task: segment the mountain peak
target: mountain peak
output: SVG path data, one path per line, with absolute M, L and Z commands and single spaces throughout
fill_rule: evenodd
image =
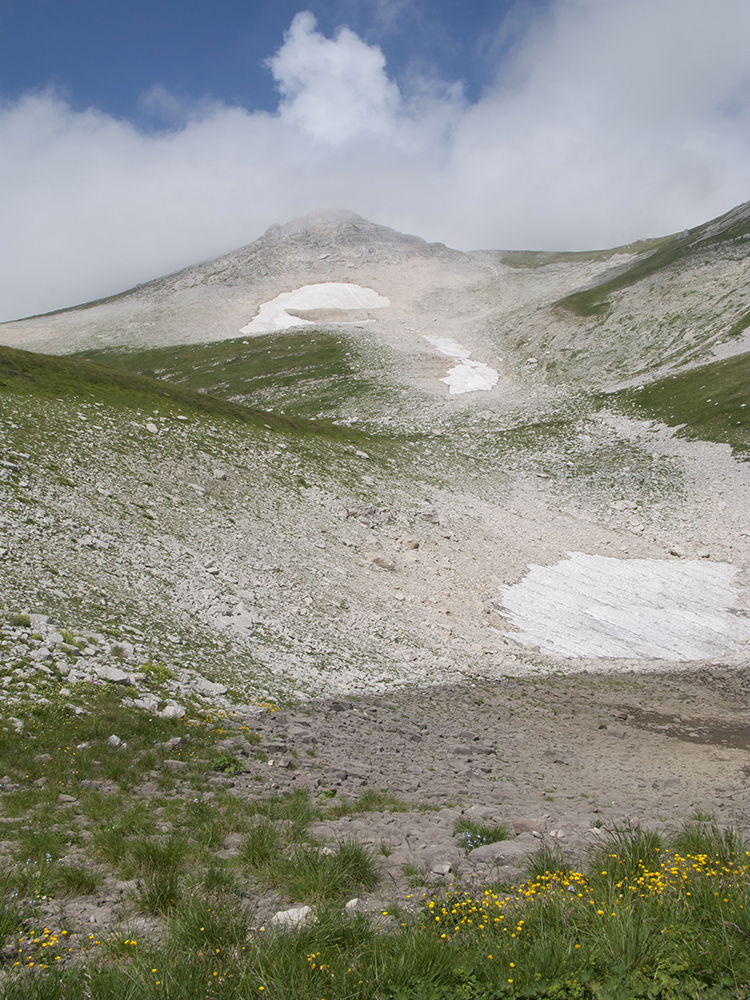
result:
M 404 246 L 426 246 L 426 242 L 420 237 L 403 233 L 389 227 L 376 224 L 353 212 L 343 209 L 323 209 L 316 210 L 294 219 L 283 225 L 275 224 L 270 226 L 258 242 L 281 242 L 292 239 L 306 238 L 319 239 L 332 239 L 342 244 L 379 243 L 386 243 Z

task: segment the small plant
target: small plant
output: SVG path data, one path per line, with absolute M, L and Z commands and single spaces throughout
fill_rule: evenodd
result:
M 745 856 L 746 845 L 742 833 L 731 827 L 722 831 L 715 822 L 689 820 L 683 824 L 680 830 L 669 839 L 671 849 L 682 855 L 705 855 L 717 862 L 726 863 L 734 862 Z
M 162 663 L 149 661 L 143 664 L 139 668 L 140 672 L 145 673 L 150 679 L 158 684 L 163 684 L 170 680 L 175 680 L 175 673 Z
M 373 789 L 367 789 L 358 799 L 339 800 L 336 804 L 326 810 L 325 815 L 331 818 L 339 818 L 363 812 L 376 811 L 407 812 L 420 807 L 397 798 L 386 791 L 380 791 Z
M 56 872 L 56 877 L 60 892 L 65 895 L 74 896 L 89 895 L 95 892 L 103 883 L 104 879 L 101 872 L 81 864 L 58 864 Z
M 454 824 L 454 834 L 459 836 L 468 854 L 477 847 L 507 840 L 514 836 L 513 832 L 507 823 L 490 823 L 465 817 L 459 817 Z
M 524 870 L 531 879 L 538 879 L 549 873 L 570 871 L 570 866 L 566 861 L 563 853 L 558 844 L 550 845 L 545 841 L 540 848 L 528 856 L 524 865 Z
M 409 885 L 413 888 L 426 887 L 430 884 L 427 875 L 426 869 L 419 867 L 412 862 L 408 862 L 403 865 L 402 871 Z
M 206 893 L 226 893 L 239 894 L 241 887 L 234 873 L 229 869 L 214 863 L 209 865 L 201 875 L 200 885 Z
M 136 874 L 153 875 L 163 875 L 179 871 L 183 866 L 188 850 L 188 841 L 180 836 L 173 835 L 168 837 L 154 837 L 140 836 L 132 839 L 129 843 L 124 863 L 126 868 Z
M 12 627 L 23 627 L 27 628 L 31 627 L 31 620 L 28 614 L 17 613 L 11 615 L 9 620 Z
M 26 829 L 19 832 L 16 856 L 19 861 L 33 861 L 38 862 L 55 861 L 64 855 L 66 850 L 66 840 L 60 832 L 48 829 Z
M 611 871 L 612 878 L 616 881 L 623 876 L 633 876 L 641 867 L 652 868 L 658 866 L 664 849 L 664 841 L 660 834 L 655 831 L 645 830 L 638 825 L 614 826 L 606 837 L 598 842 L 589 852 L 592 865 L 604 871 Z
M 118 865 L 124 857 L 128 849 L 126 838 L 122 828 L 117 825 L 99 827 L 94 831 L 93 840 L 95 852 L 101 859 L 111 864 Z
M 0 898 L 0 941 L 4 941 L 9 935 L 17 930 L 21 922 L 21 917 L 15 904 L 4 899 Z
M 241 950 L 247 938 L 249 927 L 249 920 L 246 913 L 234 906 L 223 903 L 214 894 L 203 898 L 193 898 L 185 904 L 173 918 L 170 929 L 170 937 L 179 948 L 192 950 L 216 957 L 226 951 L 235 954 Z
M 239 859 L 245 866 L 256 869 L 267 864 L 279 855 L 280 847 L 278 830 L 270 823 L 264 819 L 256 822 L 251 826 L 247 836 L 240 847 L 239 852 Z
M 244 772 L 245 768 L 244 762 L 240 758 L 234 757 L 222 752 L 217 755 L 210 763 L 211 769 L 233 776 Z
M 351 839 L 338 844 L 335 850 L 322 850 L 306 845 L 297 845 L 287 852 L 279 855 L 272 866 L 265 866 L 259 874 L 261 883 L 269 887 L 283 888 L 292 900 L 310 902 L 342 899 L 358 891 L 374 889 L 380 879 L 373 855 L 366 847 Z
M 173 871 L 158 871 L 145 876 L 137 881 L 133 897 L 136 904 L 139 908 L 147 913 L 157 915 L 170 915 L 177 907 L 182 900 L 178 875 Z

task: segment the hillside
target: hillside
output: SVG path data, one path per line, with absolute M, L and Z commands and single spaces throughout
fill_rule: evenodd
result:
M 290 1000 L 324 995 L 394 1000 L 519 995 L 508 983 L 517 976 L 528 996 L 725 996 L 744 985 L 747 896 L 742 827 L 750 807 L 748 692 L 750 685 L 750 399 L 748 205 L 687 233 L 591 254 L 450 250 L 337 211 L 274 227 L 250 246 L 104 300 L 0 326 L 0 821 L 3 825 L 0 982 L 10 997 L 140 998 L 260 995 Z M 661 893 L 682 852 L 698 860 L 670 907 L 650 900 L 636 932 L 607 872 L 631 856 L 638 900 L 649 898 L 641 871 L 646 855 Z M 561 910 L 551 938 L 542 896 L 572 866 L 622 937 L 591 922 L 602 909 Z M 433 913 L 478 912 L 490 896 L 506 907 L 487 932 L 504 964 L 499 980 L 473 925 L 430 937 Z M 501 934 L 505 912 L 537 929 L 519 942 Z M 568 942 L 554 972 L 538 941 Z M 705 948 L 686 950 L 672 930 L 679 925 Z M 625 946 L 637 957 L 618 966 Z
M 599 558 L 616 604 L 622 600 L 619 560 L 648 560 L 652 577 L 674 560 L 697 635 L 704 634 L 690 595 L 706 591 L 701 560 L 726 567 L 716 606 L 745 607 L 747 466 L 737 462 L 749 444 L 742 317 L 747 313 L 748 205 L 719 219 L 681 235 L 606 252 L 563 254 L 453 251 L 340 212 L 310 216 L 270 230 L 251 246 L 104 301 L 5 325 L 0 334 L 7 342 L 51 350 L 58 358 L 3 347 L 6 521 L 4 601 L 70 616 L 75 608 L 97 628 L 132 626 L 150 610 L 185 648 L 212 650 L 207 668 L 251 697 L 378 689 L 404 680 L 438 682 L 547 669 L 568 642 L 530 633 L 502 605 L 530 565 L 553 566 L 549 614 L 558 615 L 556 573 L 569 573 L 568 552 Z M 663 652 L 653 640 L 625 640 L 633 658 L 688 659 L 744 655 L 747 637 L 737 616 L 718 627 L 725 637 Z M 518 598 L 534 607 L 548 597 L 521 590 Z M 155 635 L 160 658 L 177 653 Z M 600 650 L 593 636 L 581 649 Z M 565 670 L 582 666 L 563 657 Z

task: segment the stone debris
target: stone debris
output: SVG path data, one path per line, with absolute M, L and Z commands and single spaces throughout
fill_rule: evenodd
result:
M 312 908 L 306 905 L 304 906 L 296 907 L 275 913 L 271 918 L 269 922 L 272 926 L 282 929 L 294 929 L 312 923 L 316 921 Z
M 25 705 L 33 694 L 39 701 L 45 691 L 57 690 L 61 694 L 71 697 L 77 684 L 110 684 L 121 690 L 121 702 L 165 718 L 182 718 L 187 712 L 185 701 L 192 702 L 195 707 L 211 705 L 225 710 L 235 706 L 227 698 L 228 686 L 208 680 L 200 674 L 175 663 L 164 665 L 155 692 L 148 648 L 141 642 L 133 642 L 125 638 L 113 640 L 94 632 L 79 633 L 56 624 L 46 615 L 30 614 L 28 624 L 0 624 L 0 711 L 14 705 Z M 23 720 L 11 716 L 6 719 L 20 733 L 23 729 Z M 86 710 L 73 702 L 68 707 L 78 715 Z M 258 711 L 246 705 L 245 710 L 250 713 Z M 123 662 L 131 666 L 130 670 L 122 669 Z

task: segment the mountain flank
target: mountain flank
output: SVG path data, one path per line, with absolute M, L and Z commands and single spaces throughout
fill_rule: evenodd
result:
M 638 995 L 670 998 L 744 996 L 747 884 L 742 831 L 750 805 L 750 497 L 749 206 L 686 233 L 591 254 L 451 250 L 341 212 L 319 213 L 273 228 L 249 246 L 98 302 L 0 325 L 0 696 L 0 863 L 8 889 L 0 899 L 0 982 L 12 998 L 112 996 L 213 996 L 428 998 L 520 995 L 561 998 Z M 679 852 L 730 866 L 690 867 L 708 911 L 696 915 L 697 890 L 643 911 L 636 962 L 617 972 L 597 914 L 620 928 L 613 857 L 632 857 L 666 880 Z M 551 937 L 532 922 L 540 886 L 562 886 L 561 907 L 584 898 L 568 891 L 571 865 L 598 905 L 578 917 L 566 910 Z M 494 916 L 480 939 L 458 913 L 489 898 L 522 925 L 506 942 Z M 558 975 L 523 934 L 531 941 L 567 942 Z M 678 925 L 705 949 L 672 945 Z M 435 911 L 449 928 L 431 937 Z M 721 869 L 733 885 L 708 885 Z M 488 954 L 504 962 L 498 980 Z

